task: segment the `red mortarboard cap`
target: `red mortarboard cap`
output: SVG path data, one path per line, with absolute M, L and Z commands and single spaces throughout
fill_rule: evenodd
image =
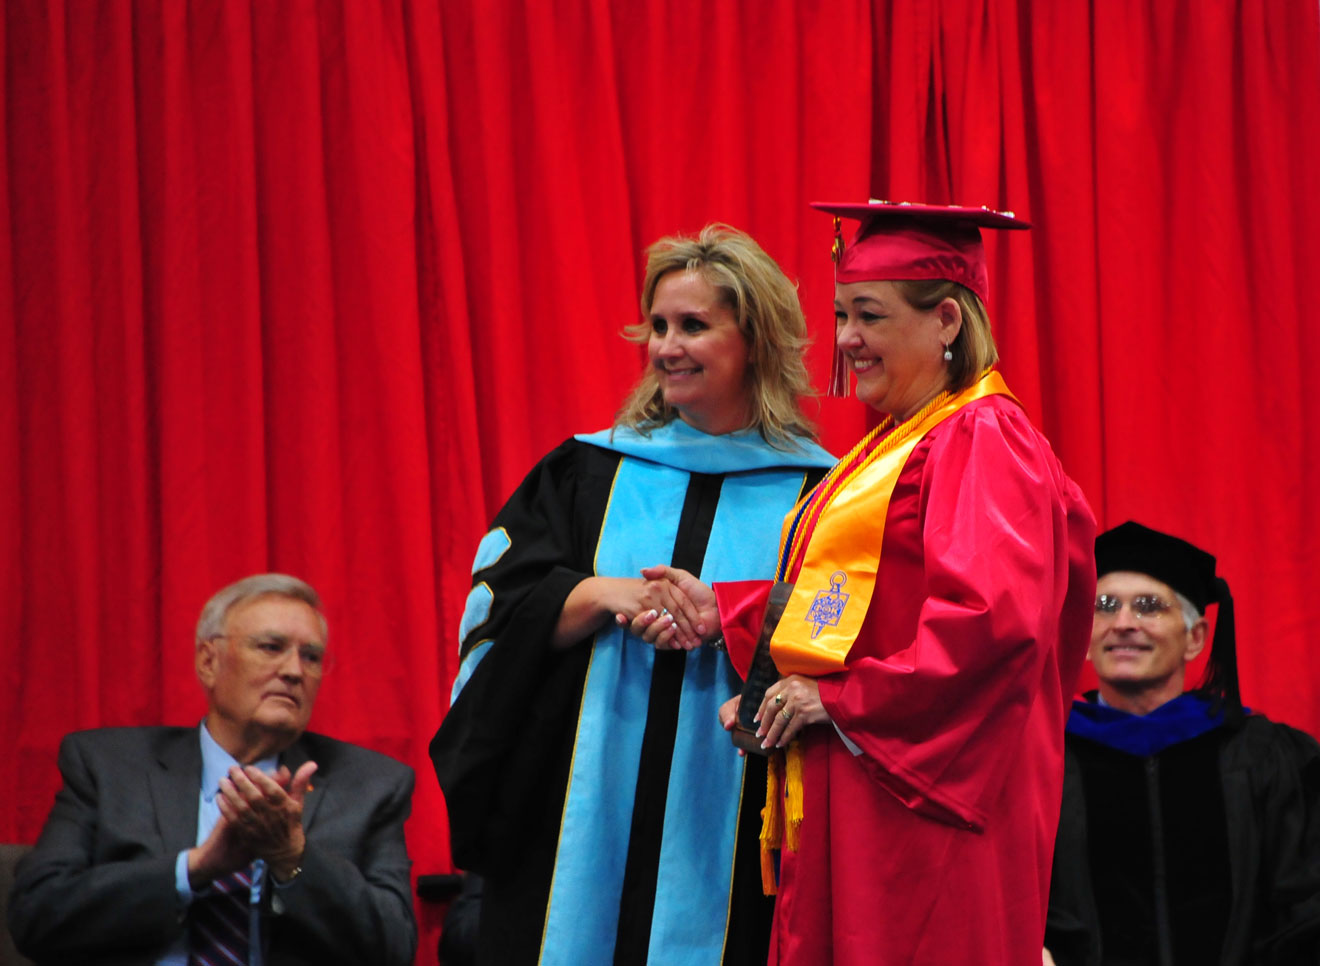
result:
M 1010 213 L 981 208 L 873 201 L 865 203 L 812 202 L 812 207 L 840 217 L 859 219 L 861 223 L 853 243 L 844 249 L 836 270 L 836 281 L 844 284 L 863 281 L 947 279 L 963 285 L 988 302 L 988 270 L 979 228 L 1026 229 L 1031 225 Z
M 864 281 L 945 279 L 959 283 L 977 295 L 983 303 L 988 301 L 989 281 L 985 254 L 979 228 L 1029 229 L 1030 223 L 1017 219 L 1012 212 L 967 207 L 872 200 L 865 203 L 812 202 L 811 207 L 835 215 L 835 280 L 845 284 Z M 847 396 L 847 369 L 836 342 L 827 395 L 834 397 Z M 858 219 L 861 223 L 852 245 L 845 247 L 839 234 L 840 217 Z

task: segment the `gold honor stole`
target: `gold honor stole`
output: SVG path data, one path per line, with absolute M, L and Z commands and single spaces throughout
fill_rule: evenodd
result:
M 874 593 L 888 507 L 897 478 L 914 448 L 929 431 L 969 403 L 998 393 L 1015 399 L 998 371 L 987 370 L 974 385 L 955 395 L 945 392 L 872 446 L 892 421 L 884 420 L 832 469 L 807 500 L 805 505 L 787 517 L 782 538 L 780 580 L 796 573 L 795 586 L 771 641 L 771 655 L 780 673 L 819 676 L 846 669 L 848 653 L 857 637 Z

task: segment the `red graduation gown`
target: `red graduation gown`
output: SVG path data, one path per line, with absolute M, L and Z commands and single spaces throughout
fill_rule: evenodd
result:
M 831 725 L 810 727 L 804 733 L 804 811 L 799 852 L 783 851 L 770 964 L 854 966 L 1040 964 L 1062 778 L 1063 734 L 1069 700 L 1089 641 L 1094 591 L 1094 519 L 1077 486 L 1065 476 L 1048 443 L 1010 398 L 994 396 L 971 403 L 932 430 L 916 447 L 897 480 L 888 509 L 875 595 L 844 671 L 819 678 L 821 700 L 837 726 L 862 752 L 854 755 Z M 748 655 L 759 629 L 750 600 L 766 590 L 741 584 L 716 586 L 731 653 Z

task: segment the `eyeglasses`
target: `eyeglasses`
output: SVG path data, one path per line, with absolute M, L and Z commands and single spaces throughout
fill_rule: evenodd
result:
M 1128 603 L 1133 614 L 1139 619 L 1153 619 L 1171 610 L 1172 605 L 1159 596 L 1147 594 L 1133 596 Z M 1107 594 L 1101 594 L 1096 597 L 1094 608 L 1097 615 L 1116 616 L 1122 608 L 1124 602 L 1122 598 Z
M 296 643 L 291 639 L 277 633 L 239 638 L 236 641 L 263 662 L 272 665 L 277 665 L 283 662 L 291 649 L 296 649 L 305 674 L 310 677 L 320 677 L 327 668 L 326 648 L 323 644 L 303 643 Z M 221 634 L 213 639 L 235 639 L 230 636 Z

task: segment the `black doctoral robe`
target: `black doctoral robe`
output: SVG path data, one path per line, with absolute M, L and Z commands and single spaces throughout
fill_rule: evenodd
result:
M 1069 723 L 1061 820 L 1056 842 L 1046 943 L 1058 966 L 1315 966 L 1320 960 L 1320 748 L 1311 736 L 1253 713 L 1235 730 L 1212 718 L 1203 699 L 1188 693 L 1142 719 L 1078 701 Z
M 712 438 L 676 422 L 642 437 L 624 430 L 568 441 L 540 462 L 502 509 L 477 554 L 462 643 L 463 664 L 457 697 L 431 748 L 448 805 L 454 856 L 458 865 L 485 875 L 478 959 L 484 963 L 674 962 L 765 963 L 771 902 L 761 895 L 757 836 L 765 786 L 763 759 L 739 760 L 714 716 L 718 705 L 737 692 L 738 681 L 725 655 L 717 651 L 659 652 L 610 624 L 581 645 L 555 652 L 548 643 L 567 595 L 587 575 L 635 576 L 642 565 L 672 562 L 710 582 L 772 574 L 782 518 L 833 459 L 813 443 L 787 453 L 748 433 Z

